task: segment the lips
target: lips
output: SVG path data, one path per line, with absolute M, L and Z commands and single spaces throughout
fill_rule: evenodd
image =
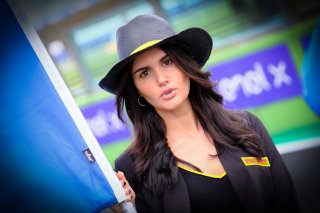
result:
M 166 89 L 168 90 L 164 90 L 161 94 L 160 98 L 165 99 L 163 100 L 168 100 L 174 97 L 176 93 L 176 89 Z

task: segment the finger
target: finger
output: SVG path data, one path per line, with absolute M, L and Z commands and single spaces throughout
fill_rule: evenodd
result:
M 134 202 L 135 200 L 135 194 L 134 192 L 127 181 L 123 172 L 119 171 L 117 172 L 116 173 L 116 174 L 122 185 L 125 191 L 125 192 L 127 199 L 125 200 L 130 201 Z
M 123 189 L 125 190 L 125 194 L 127 195 L 131 195 L 132 193 L 132 189 L 128 188 Z
M 130 201 L 134 202 L 134 196 L 132 195 L 127 195 L 126 197 L 126 201 Z
M 121 183 L 124 188 L 128 185 L 127 181 L 120 180 Z
M 119 170 L 116 174 L 118 178 L 122 180 L 126 179 L 124 173 L 120 171 Z
M 125 190 L 125 194 L 128 196 L 129 195 L 133 197 L 134 198 L 135 198 L 135 194 L 133 190 L 131 189 L 133 188 L 126 188 Z
M 135 196 L 132 192 L 132 190 L 130 193 L 130 190 L 128 194 L 127 192 L 126 195 L 127 199 L 125 200 L 130 201 L 134 201 L 135 197 Z

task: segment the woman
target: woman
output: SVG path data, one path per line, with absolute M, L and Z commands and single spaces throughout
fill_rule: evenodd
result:
M 176 35 L 166 21 L 154 15 L 143 15 L 135 18 L 117 30 L 117 44 L 120 60 L 99 83 L 102 88 L 116 95 L 116 101 L 119 119 L 122 119 L 124 107 L 132 123 L 135 135 L 134 142 L 115 162 L 116 170 L 123 172 L 122 182 L 133 188 L 132 197 L 128 193 L 129 200 L 134 201 L 138 212 L 299 212 L 294 186 L 288 171 L 264 126 L 253 114 L 247 112 L 229 111 L 223 107 L 223 97 L 214 91 L 214 86 L 209 78 L 210 74 L 200 70 L 211 54 L 212 41 L 207 32 L 198 28 L 188 29 Z

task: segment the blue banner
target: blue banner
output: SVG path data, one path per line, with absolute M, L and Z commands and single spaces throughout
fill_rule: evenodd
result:
M 50 56 L 45 52 L 39 54 L 33 44 L 37 44 L 40 48 L 44 49 L 42 42 L 32 43 L 30 37 L 32 30 L 27 35 L 26 30 L 32 27 L 20 25 L 17 20 L 21 23 L 24 18 L 16 19 L 6 1 L 0 0 L 0 22 L 1 34 L 0 45 L 1 49 L 0 54 L 1 79 L 0 90 L 1 107 L 0 136 L 0 148 L 1 152 L 0 159 L 0 212 L 94 212 L 124 200 L 125 194 L 110 165 L 103 153 L 89 128 L 83 125 L 79 129 L 79 122 L 86 123 L 79 109 L 75 107 L 75 103 L 65 85 L 63 81 L 59 81 L 59 75 L 55 78 L 47 73 L 48 64 L 54 64 L 49 60 L 45 64 L 39 57 Z M 61 94 L 66 95 L 62 99 Z
M 301 82 L 287 47 L 283 44 L 279 44 L 279 45 L 264 49 L 224 63 L 213 66 L 209 68 L 212 74 L 211 80 L 217 82 L 217 91 L 224 96 L 225 104 L 226 107 L 234 109 L 247 109 L 273 103 L 274 102 L 301 95 Z
M 320 116 L 320 94 L 319 96 L 320 86 L 320 58 L 320 17 L 318 17 L 317 22 L 311 35 L 309 38 L 307 45 L 304 45 L 305 49 L 302 66 L 302 73 L 303 95 L 304 99 L 310 108 L 318 116 Z

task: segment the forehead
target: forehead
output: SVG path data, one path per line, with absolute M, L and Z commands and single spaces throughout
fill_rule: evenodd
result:
M 165 56 L 166 54 L 163 50 L 158 47 L 153 47 L 149 49 L 144 51 L 134 58 L 133 63 L 133 68 L 139 66 L 148 66 L 149 64 L 150 63 L 157 62 Z

